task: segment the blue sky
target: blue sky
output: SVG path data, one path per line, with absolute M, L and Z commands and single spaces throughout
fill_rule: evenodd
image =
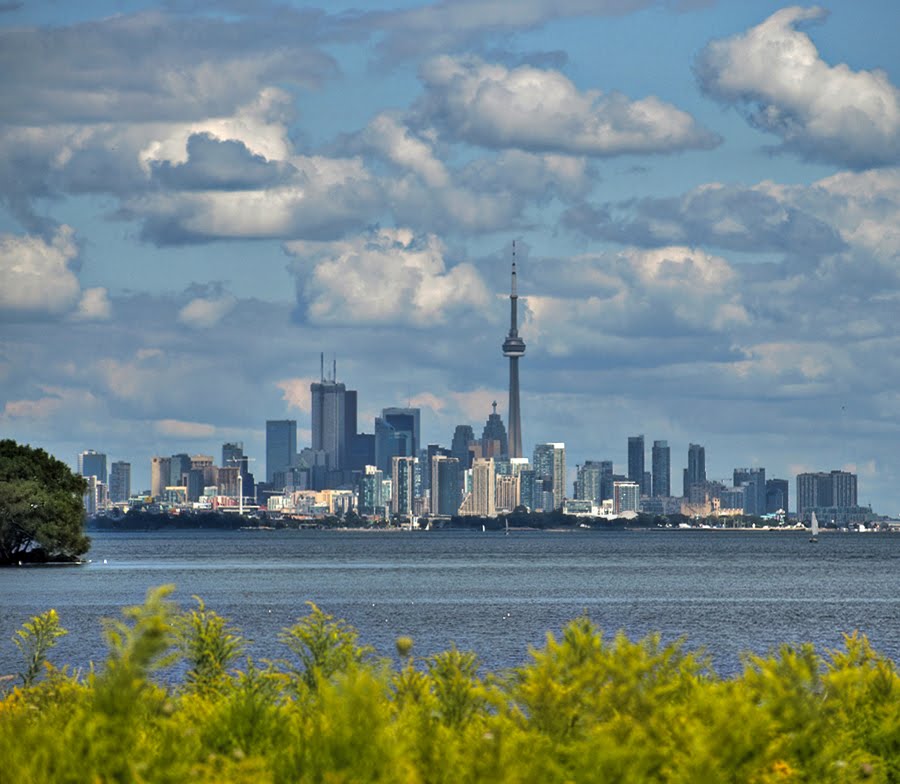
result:
M 549 0 L 306 4 L 211 0 L 0 3 L 0 102 L 0 434 L 46 448 L 71 463 L 84 448 L 132 461 L 136 486 L 148 484 L 150 456 L 185 451 L 218 454 L 223 441 L 239 440 L 262 461 L 265 419 L 297 418 L 301 445 L 309 438 L 309 382 L 318 375 L 319 351 L 337 357 L 339 379 L 359 390 L 362 424 L 388 405 L 419 404 L 426 440 L 448 444 L 456 423 L 481 428 L 496 398 L 505 417 L 506 368 L 502 356 L 511 241 L 518 241 L 526 355 L 521 364 L 524 445 L 565 440 L 570 468 L 587 459 L 611 459 L 624 472 L 627 435 L 669 440 L 676 491 L 690 441 L 706 445 L 709 475 L 727 479 L 736 466 L 765 466 L 768 476 L 792 478 L 798 471 L 846 468 L 859 472 L 860 499 L 882 513 L 900 513 L 898 302 L 900 293 L 900 59 L 894 42 L 900 14 L 895 2 L 833 2 L 813 7 L 758 1 Z

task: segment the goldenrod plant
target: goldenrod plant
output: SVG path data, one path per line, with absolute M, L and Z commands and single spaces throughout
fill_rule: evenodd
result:
M 724 679 L 715 673 L 704 653 L 686 650 L 684 642 L 664 643 L 657 634 L 635 641 L 620 633 L 607 638 L 587 617 L 577 618 L 530 653 L 526 663 L 509 672 L 485 673 L 475 653 L 456 649 L 417 659 L 411 638 L 399 637 L 395 664 L 360 643 L 357 630 L 310 604 L 308 613 L 279 635 L 286 651 L 284 660 L 256 662 L 248 657 L 240 630 L 196 599 L 196 607 L 182 612 L 172 603 L 170 586 L 150 591 L 143 605 L 124 609 L 121 619 L 106 622 L 107 657 L 83 676 L 47 662 L 52 644 L 64 631 L 51 610 L 25 623 L 14 639 L 26 658 L 24 670 L 0 699 L 0 779 L 12 782 L 367 782 L 642 782 L 766 784 L 777 782 L 900 782 L 900 680 L 895 663 L 874 651 L 863 635 L 849 635 L 840 649 L 819 654 L 811 645 L 783 646 L 764 656 L 746 656 L 741 673 Z

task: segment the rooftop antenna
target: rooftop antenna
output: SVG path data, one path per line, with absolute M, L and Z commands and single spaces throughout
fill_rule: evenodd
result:
M 324 371 L 324 352 L 320 352 L 320 371 L 321 381 L 323 384 L 325 380 Z
M 333 369 L 332 382 L 336 384 L 336 357 L 337 356 L 333 355 Z

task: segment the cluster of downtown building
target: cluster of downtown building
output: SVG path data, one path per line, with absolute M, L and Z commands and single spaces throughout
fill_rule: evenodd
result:
M 615 474 L 612 460 L 589 460 L 577 466 L 571 495 L 566 489 L 566 446 L 561 442 L 536 444 L 531 459 L 511 456 L 506 428 L 494 405 L 478 437 L 472 425 L 459 424 L 447 446 L 420 443 L 421 409 L 410 407 L 386 407 L 374 421 L 373 433 L 357 433 L 357 392 L 332 378 L 311 384 L 311 446 L 297 450 L 297 420 L 266 421 L 265 481 L 256 481 L 241 443 L 224 443 L 219 467 L 211 455 L 178 454 L 151 458 L 151 491 L 131 496 L 129 462 L 113 462 L 107 483 L 106 455 L 90 450 L 78 455 L 78 471 L 89 479 L 86 509 L 93 513 L 112 506 L 152 504 L 162 508 L 237 511 L 239 506 L 307 517 L 346 515 L 349 511 L 368 518 L 412 520 L 425 517 L 498 516 L 519 509 L 595 517 L 626 518 L 642 513 L 661 515 L 681 514 L 694 518 L 752 516 L 783 521 L 790 504 L 789 480 L 766 477 L 765 467 L 735 468 L 731 483 L 707 479 L 705 447 L 689 444 L 680 497 L 672 492 L 671 450 L 666 441 L 653 441 L 648 458 L 644 435 L 627 438 L 627 474 Z M 837 470 L 796 475 L 796 507 L 798 518 L 807 520 L 814 511 L 821 522 L 844 526 L 866 523 L 876 518 L 870 508 L 857 506 L 857 475 L 846 471 Z
M 681 514 L 694 518 L 741 516 L 771 517 L 783 522 L 789 508 L 789 482 L 784 479 L 766 479 L 765 468 L 734 468 L 732 484 L 707 480 L 704 446 L 689 445 L 681 497 L 672 494 L 670 449 L 666 441 L 653 441 L 650 472 L 645 470 L 646 449 L 643 435 L 628 438 L 628 475 L 615 475 L 612 460 L 588 461 L 578 466 L 572 496 L 566 493 L 566 446 L 559 441 L 535 445 L 531 460 L 523 456 L 518 365 L 527 348 L 518 332 L 516 255 L 513 242 L 510 297 L 510 327 L 501 349 L 509 364 L 508 431 L 494 405 L 478 439 L 469 423 L 456 426 L 449 445 L 421 444 L 420 409 L 411 407 L 384 408 L 371 433 L 358 432 L 358 394 L 337 381 L 336 365 L 327 379 L 322 357 L 320 380 L 311 384 L 311 446 L 298 451 L 296 420 L 269 420 L 266 424 L 266 482 L 256 482 L 241 443 L 224 443 L 219 467 L 211 455 L 180 454 L 152 457 L 150 495 L 137 502 L 178 508 L 243 510 L 245 503 L 279 513 L 308 516 L 357 514 L 361 516 L 413 520 L 427 515 L 491 517 L 521 509 L 581 516 L 619 518 L 645 513 L 661 515 Z M 797 516 L 806 520 L 814 511 L 822 522 L 845 526 L 874 519 L 871 509 L 857 507 L 857 475 L 843 471 L 797 475 Z M 90 479 L 85 503 L 89 512 L 130 503 L 130 464 L 115 462 L 108 487 L 105 455 L 89 450 L 78 457 L 79 472 Z

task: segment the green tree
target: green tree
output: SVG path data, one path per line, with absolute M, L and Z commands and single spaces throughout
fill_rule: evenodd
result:
M 85 479 L 71 472 L 68 466 L 42 450 L 20 445 L 15 440 L 0 440 L 0 565 L 14 564 L 22 560 L 34 560 L 39 553 L 42 559 L 69 559 L 84 554 L 89 549 L 90 541 L 84 532 L 84 513 L 82 499 L 86 489 Z

